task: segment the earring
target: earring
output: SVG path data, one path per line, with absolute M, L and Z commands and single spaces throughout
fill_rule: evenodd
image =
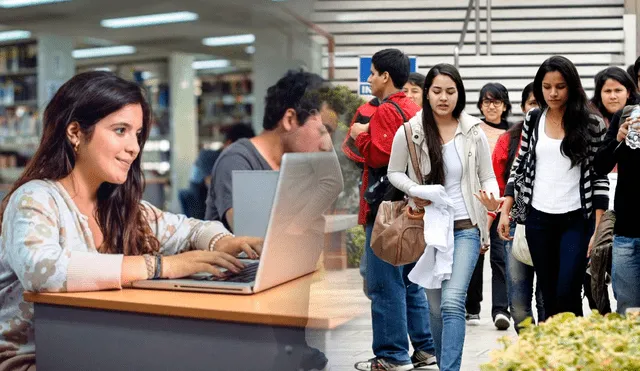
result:
M 74 150 L 77 154 L 79 146 L 79 145 L 79 141 L 75 143 L 74 146 Z

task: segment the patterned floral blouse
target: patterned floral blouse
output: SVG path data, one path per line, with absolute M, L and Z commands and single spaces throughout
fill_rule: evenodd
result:
M 35 362 L 35 349 L 33 319 L 33 305 L 23 300 L 23 291 L 44 292 L 58 292 L 91 291 L 109 289 L 121 289 L 121 271 L 123 255 L 102 254 L 97 251 L 87 217 L 80 212 L 65 189 L 58 182 L 46 180 L 34 180 L 23 185 L 14 192 L 10 199 L 4 214 L 0 239 L 0 370 L 24 369 Z M 218 222 L 206 222 L 158 210 L 147 202 L 143 202 L 151 229 L 160 242 L 160 254 L 171 255 L 194 249 L 206 250 L 211 239 L 217 234 L 227 230 Z

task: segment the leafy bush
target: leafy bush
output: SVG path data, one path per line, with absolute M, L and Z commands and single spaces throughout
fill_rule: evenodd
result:
M 359 266 L 361 257 L 364 250 L 365 240 L 366 236 L 365 235 L 364 228 L 361 226 L 357 226 L 352 228 L 347 231 L 347 239 L 346 243 L 347 249 L 347 261 L 348 267 L 354 268 Z
M 529 318 L 526 322 L 526 327 L 515 342 L 506 336 L 499 340 L 504 345 L 504 349 L 491 351 L 491 362 L 480 366 L 482 371 L 517 371 L 552 370 L 575 371 L 579 370 L 590 371 L 623 371 L 640 370 L 640 315 L 636 312 L 625 317 L 615 313 L 603 316 L 594 310 L 589 317 L 577 317 L 571 313 L 561 313 L 536 326 L 532 324 Z

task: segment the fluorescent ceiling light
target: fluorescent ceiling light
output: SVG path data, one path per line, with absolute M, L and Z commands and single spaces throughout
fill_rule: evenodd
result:
M 8 31 L 0 32 L 0 41 L 10 41 L 14 40 L 27 39 L 31 37 L 31 33 L 29 31 L 17 30 L 11 30 L 13 31 Z
M 230 61 L 228 60 L 204 60 L 202 61 L 194 61 L 192 64 L 192 68 L 197 70 L 204 69 L 210 69 L 225 68 L 230 66 Z
M 90 48 L 84 49 L 77 49 L 72 52 L 73 57 L 77 59 L 90 58 L 103 57 L 120 55 L 133 54 L 136 52 L 136 48 L 132 46 L 115 46 L 111 47 Z
M 65 2 L 71 0 L 0 0 L 0 8 L 15 8 L 47 4 L 52 3 Z
M 245 48 L 245 52 L 248 54 L 254 54 L 256 50 L 255 47 L 256 46 L 250 45 Z
M 223 46 L 230 45 L 251 44 L 255 42 L 255 35 L 251 34 L 246 34 L 242 35 L 236 35 L 217 37 L 212 37 L 206 38 L 202 40 L 203 44 L 209 46 Z
M 123 28 L 147 26 L 162 24 L 183 22 L 194 21 L 198 19 L 198 14 L 184 11 L 185 12 L 180 12 L 156 14 L 121 18 L 107 19 L 101 21 L 101 26 L 108 28 Z

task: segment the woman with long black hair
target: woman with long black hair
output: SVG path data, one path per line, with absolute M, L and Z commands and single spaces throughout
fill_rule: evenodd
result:
M 116 289 L 134 281 L 158 278 L 180 278 L 201 272 L 223 277 L 222 268 L 238 273 L 244 265 L 235 257 L 241 251 L 256 259 L 260 251 L 261 239 L 235 237 L 219 222 L 206 222 L 162 211 L 141 200 L 144 186 L 140 155 L 151 129 L 151 112 L 142 90 L 137 84 L 121 79 L 110 73 L 93 71 L 77 75 L 61 86 L 44 111 L 42 140 L 35 154 L 0 206 L 1 237 L 0 244 L 0 370 L 35 371 L 35 348 L 32 304 L 24 301 L 23 292 L 71 292 Z
M 582 304 L 581 289 L 589 251 L 593 240 L 594 230 L 608 206 L 608 178 L 597 174 L 593 170 L 594 155 L 604 140 L 606 129 L 604 121 L 591 111 L 576 68 L 570 60 L 561 56 L 555 56 L 546 60 L 540 67 L 535 77 L 533 90 L 540 107 L 527 113 L 523 127 L 520 149 L 512 168 L 505 192 L 505 197 L 498 229 L 502 239 L 510 240 L 510 214 L 517 222 L 526 225 L 526 237 L 536 273 L 542 288 L 546 318 L 561 312 L 571 312 L 582 316 Z
M 426 184 L 439 195 L 450 199 L 452 212 L 448 214 L 453 226 L 452 255 L 443 260 L 446 270 L 451 272 L 449 278 L 431 279 L 422 279 L 428 272 L 418 271 L 418 265 L 410 272 L 409 279 L 426 288 L 429 304 L 431 328 L 439 369 L 445 371 L 460 370 L 466 328 L 465 319 L 465 302 L 467 289 L 482 246 L 489 244 L 489 234 L 487 210 L 474 196 L 485 190 L 497 197 L 499 190 L 491 164 L 491 154 L 487 138 L 480 126 L 482 121 L 462 111 L 465 106 L 465 89 L 459 73 L 454 66 L 447 64 L 438 64 L 431 69 L 426 76 L 424 88 L 423 110 L 417 113 L 409 122 L 412 131 L 411 144 L 415 146 L 420 170 L 425 178 L 420 180 L 413 169 L 404 127 L 400 127 L 394 138 L 388 169 L 389 182 L 410 197 L 409 205 L 413 208 L 430 207 L 431 200 L 421 199 L 420 184 Z M 495 210 L 499 204 L 497 200 L 491 207 Z

